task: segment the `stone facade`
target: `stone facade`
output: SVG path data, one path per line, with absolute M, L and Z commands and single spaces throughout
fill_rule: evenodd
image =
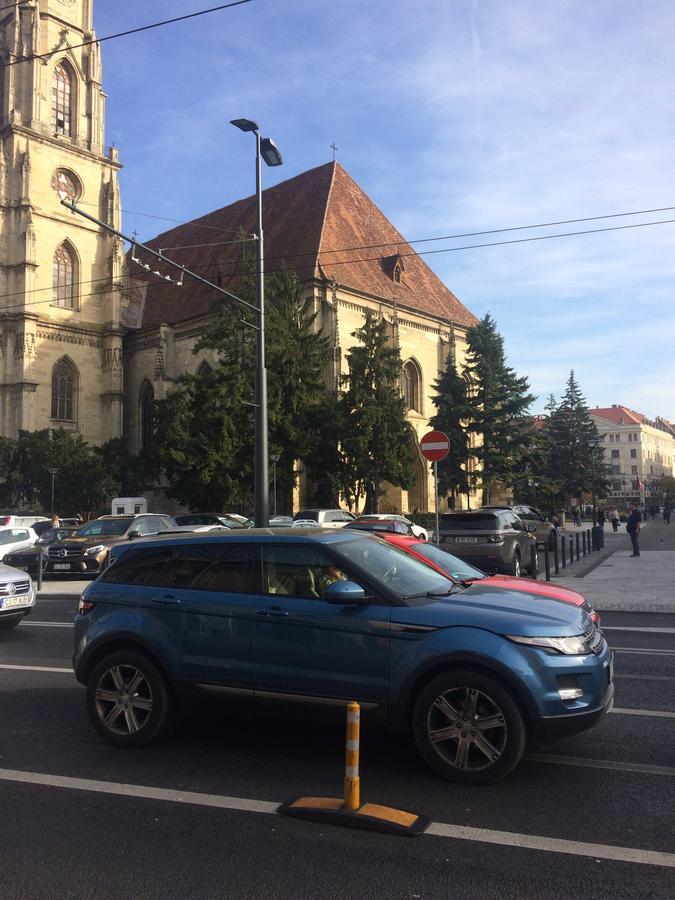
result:
M 25 0 L 20 5 L 0 10 L 0 58 L 5 65 L 0 74 L 0 433 L 14 438 L 19 430 L 62 427 L 79 431 L 87 441 L 99 443 L 122 434 L 122 292 L 125 264 L 122 242 L 61 206 L 59 191 L 111 226 L 120 228 L 120 203 L 117 174 L 120 168 L 115 148 L 104 151 L 104 95 L 102 90 L 100 53 L 92 27 L 92 0 Z M 83 47 L 74 46 L 87 41 L 95 41 Z

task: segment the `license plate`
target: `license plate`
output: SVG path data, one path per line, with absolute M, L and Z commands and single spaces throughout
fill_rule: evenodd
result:
M 5 609 L 13 607 L 28 605 L 29 599 L 27 596 L 17 597 L 9 598 L 5 597 L 0 599 L 0 608 Z
M 69 563 L 55 563 L 53 567 L 56 570 L 70 570 L 71 567 Z
M 478 543 L 478 538 L 474 536 L 458 536 L 454 539 L 456 543 L 474 544 Z

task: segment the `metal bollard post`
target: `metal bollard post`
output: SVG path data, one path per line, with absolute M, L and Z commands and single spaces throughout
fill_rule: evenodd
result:
M 548 539 L 544 544 L 544 554 L 545 576 L 545 581 L 551 581 L 550 556 L 549 541 L 548 543 Z
M 556 575 L 559 574 L 560 569 L 559 562 L 558 534 L 557 531 L 553 533 L 554 537 L 553 545 L 554 561 L 554 570 Z
M 574 541 L 573 536 L 571 533 L 569 536 L 569 561 L 570 565 L 573 565 L 574 559 Z
M 589 553 L 596 549 L 593 545 L 592 536 L 592 530 L 588 528 L 587 533 L 587 544 L 589 548 Z
M 531 556 L 530 575 L 532 579 L 537 580 L 538 576 L 538 546 L 536 542 L 531 546 Z
M 582 532 L 582 557 L 586 558 L 585 557 L 587 554 L 587 540 L 586 531 Z
M 39 592 L 42 588 L 43 557 L 43 549 L 42 544 L 38 550 L 38 568 L 37 585 L 37 589 Z
M 349 701 L 347 709 L 346 762 L 345 769 L 344 794 L 344 809 L 351 810 L 358 810 L 360 806 L 359 750 L 360 732 L 360 705 L 354 701 Z
M 576 560 L 578 563 L 580 559 L 580 536 L 578 531 L 575 535 Z
M 562 568 L 565 569 L 566 565 L 566 541 L 565 536 L 563 533 L 561 536 L 561 556 Z M 557 541 L 556 543 L 556 551 L 557 549 Z

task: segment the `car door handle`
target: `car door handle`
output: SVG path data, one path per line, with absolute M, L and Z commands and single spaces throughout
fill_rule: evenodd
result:
M 171 595 L 167 595 L 163 597 L 158 597 L 152 598 L 152 602 L 156 604 L 171 606 L 176 606 L 181 605 L 182 601 L 179 599 Z
M 290 615 L 287 611 L 283 610 L 279 607 L 273 607 L 269 608 L 264 608 L 256 611 L 256 615 L 270 617 L 268 616 L 283 617 Z

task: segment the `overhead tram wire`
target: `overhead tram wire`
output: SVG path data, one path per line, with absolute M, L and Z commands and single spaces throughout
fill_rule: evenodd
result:
M 71 50 L 111 40 L 194 18 L 252 2 L 254 0 L 231 0 L 231 2 L 207 9 L 138 27 L 110 35 L 95 38 L 73 45 L 68 45 L 65 49 Z M 45 59 L 64 51 L 63 46 L 57 49 L 41 54 L 35 54 L 15 59 L 1 64 L 0 68 L 6 68 L 24 62 Z
M 651 222 L 571 232 L 492 242 L 433 250 L 400 254 L 403 257 L 420 256 L 499 246 L 504 246 L 574 236 L 583 236 L 601 233 L 675 223 L 675 219 L 669 219 Z M 327 264 L 332 266 L 356 263 L 362 263 L 381 260 L 381 256 L 373 256 L 335 261 Z M 15 306 L 6 307 L 0 306 L 0 312 L 16 308 L 22 308 L 26 305 L 35 305 L 43 303 L 51 303 L 51 300 L 45 300 L 19 304 Z M 109 280 L 107 275 L 105 278 L 76 282 L 75 286 Z M 3 299 L 15 296 L 23 296 L 25 291 L 18 291 L 0 296 L 0 304 Z M 203 271 L 219 266 L 218 262 L 194 267 Z M 35 290 L 31 293 L 53 290 L 52 284 Z M 228 272 L 223 274 L 229 277 L 239 277 L 243 272 Z M 149 282 L 149 286 L 169 286 L 163 282 Z M 283 271 L 282 269 L 266 269 L 266 274 L 272 274 Z M 89 297 L 100 296 L 100 293 L 87 295 Z

